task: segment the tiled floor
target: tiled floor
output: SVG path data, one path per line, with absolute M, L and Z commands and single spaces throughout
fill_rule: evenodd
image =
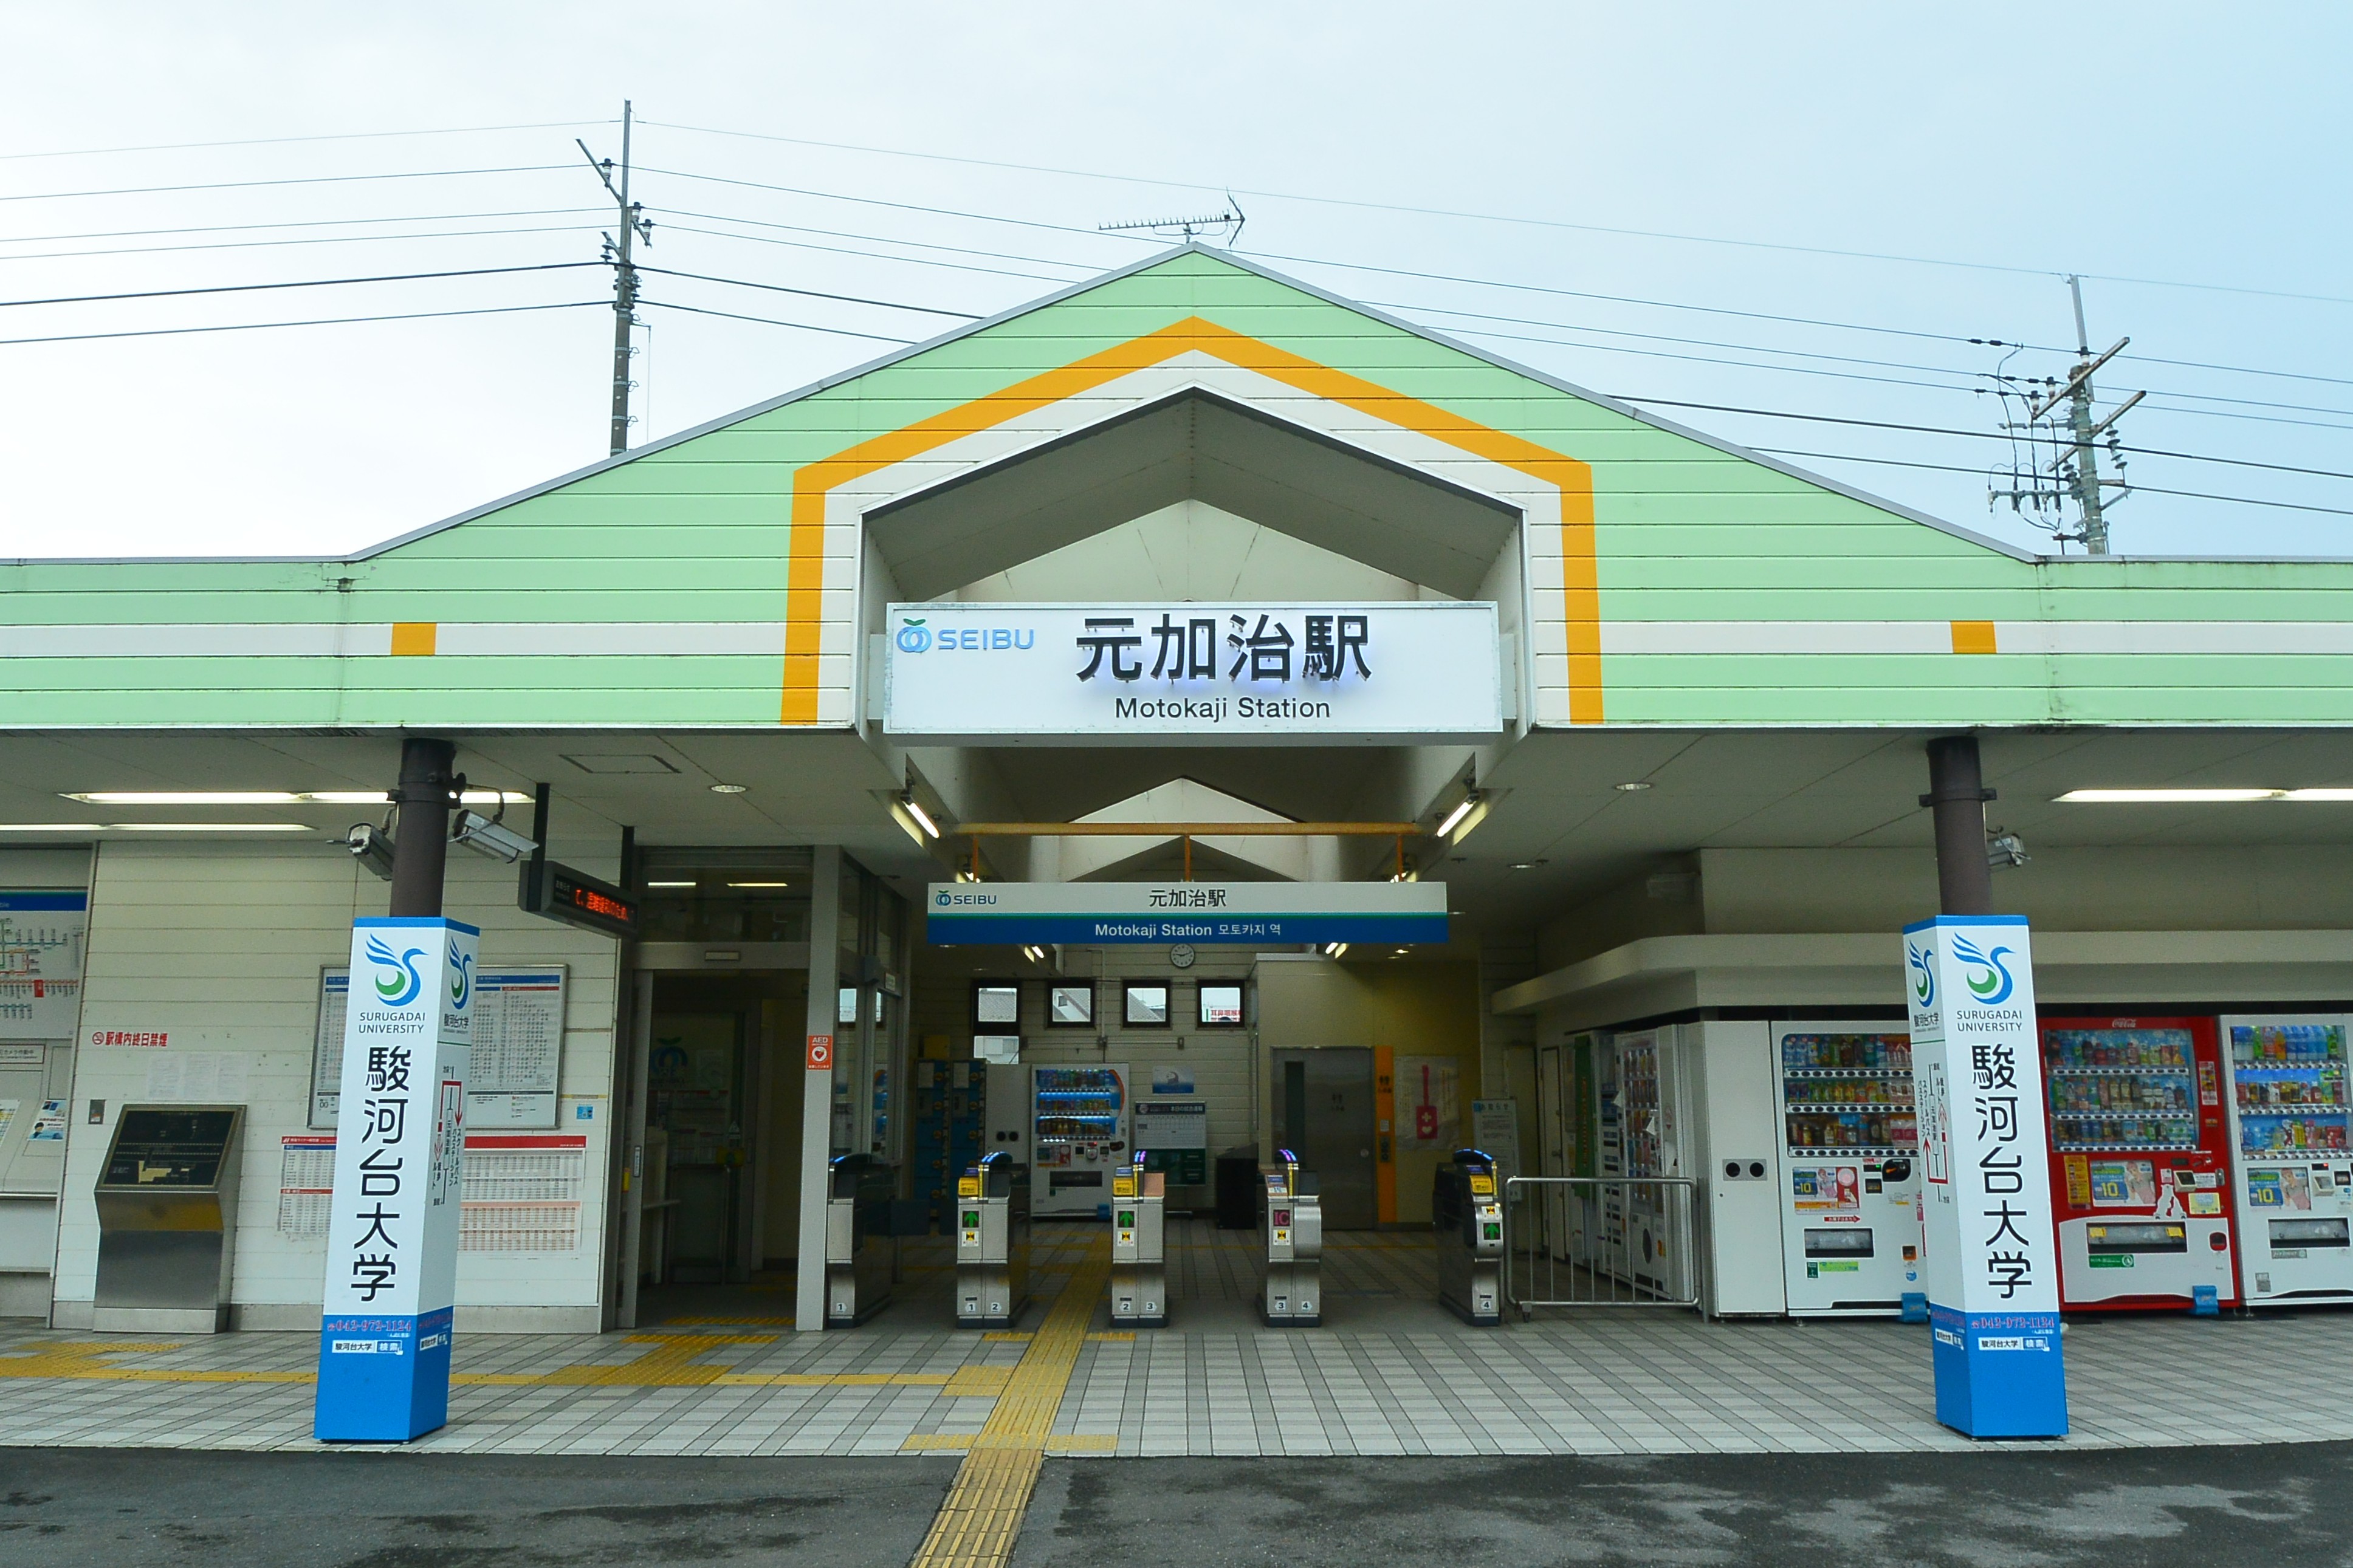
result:
M 1926 1330 L 1886 1321 L 1705 1323 L 1684 1312 L 1592 1313 L 1473 1331 L 1436 1306 L 1429 1242 L 1410 1234 L 1331 1237 L 1324 1267 L 1325 1327 L 1269 1331 L 1255 1320 L 1251 1237 L 1181 1222 L 1171 1226 L 1172 1327 L 1126 1335 L 1097 1328 L 1081 1352 L 1053 1425 L 1050 1452 L 1131 1455 L 1612 1453 L 1889 1450 L 1976 1447 L 1933 1421 Z M 632 1336 L 460 1336 L 450 1424 L 414 1448 L 519 1453 L 874 1455 L 961 1448 L 982 1428 L 1029 1335 L 986 1336 L 946 1328 L 949 1271 L 935 1244 L 911 1245 L 894 1305 L 862 1330 L 803 1335 L 776 1321 L 789 1295 L 744 1292 L 732 1310 L 707 1299 Z M 2074 1320 L 2067 1333 L 2073 1445 L 2125 1446 L 2353 1439 L 2353 1311 L 2211 1321 L 2172 1316 Z M 311 1335 L 255 1333 L 183 1339 L 0 1329 L 0 1444 L 276 1448 L 310 1447 Z M 1041 1226 L 1033 1258 L 1033 1328 L 1100 1226 Z

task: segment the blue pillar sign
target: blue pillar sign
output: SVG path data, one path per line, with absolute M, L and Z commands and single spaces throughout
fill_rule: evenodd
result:
M 2018 916 L 1941 917 L 1905 928 L 1905 960 L 1923 1173 L 1924 1272 L 1930 1309 L 1936 1417 L 1965 1435 L 1988 1438 L 2063 1436 L 2067 1424 L 2055 1247 L 2028 925 Z
M 354 921 L 314 1420 L 314 1434 L 322 1441 L 406 1441 L 446 1425 L 462 1179 L 464 1097 L 470 1062 L 478 930 L 446 919 L 394 918 Z

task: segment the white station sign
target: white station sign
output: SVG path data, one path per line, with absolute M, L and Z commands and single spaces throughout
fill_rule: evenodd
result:
M 1497 607 L 1489 602 L 1407 602 L 1356 604 L 899 604 L 889 606 L 884 642 L 885 733 L 944 742 L 1145 743 L 1176 738 L 1242 744 L 1405 736 L 1425 741 L 1483 739 L 1504 728 Z

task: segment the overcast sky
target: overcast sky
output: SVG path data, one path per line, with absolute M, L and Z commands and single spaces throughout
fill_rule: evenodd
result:
M 594 261 L 611 208 L 571 139 L 617 154 L 620 101 L 638 105 L 637 192 L 658 225 L 648 264 L 702 277 L 855 295 L 924 310 L 855 305 L 688 278 L 649 277 L 638 441 L 690 426 L 1148 253 L 1165 241 L 1094 233 L 1100 224 L 1218 210 L 1230 187 L 1250 216 L 1240 248 L 1265 263 L 1719 435 L 1767 448 L 1951 521 L 2046 549 L 2049 535 L 1986 504 L 1986 466 L 2007 460 L 1988 374 L 2063 371 L 2074 338 L 2063 274 L 2082 272 L 2093 343 L 2133 342 L 2098 380 L 2104 402 L 2148 390 L 2123 424 L 2137 492 L 2113 512 L 2120 552 L 2353 554 L 2353 279 L 2348 275 L 2348 12 L 2176 5 L 1870 6 L 1281 5 L 562 5 L 0 4 L 13 68 L 0 111 L 1 554 L 343 553 L 599 458 L 606 453 L 610 274 L 598 268 L 46 306 L 26 300 Z M 523 307 L 565 307 L 343 325 L 99 338 L 88 334 Z M 2155 493 L 2160 489 L 2339 509 L 2342 514 Z M 2039 345 L 2010 358 L 1970 337 Z

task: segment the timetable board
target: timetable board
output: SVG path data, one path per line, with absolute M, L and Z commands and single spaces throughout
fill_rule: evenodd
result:
M 478 971 L 475 980 L 473 1037 L 465 1113 L 468 1129 L 525 1128 L 550 1129 L 556 1127 L 567 966 L 554 964 Z M 316 1028 L 310 1127 L 336 1127 L 349 980 L 347 970 L 335 966 L 322 971 Z

